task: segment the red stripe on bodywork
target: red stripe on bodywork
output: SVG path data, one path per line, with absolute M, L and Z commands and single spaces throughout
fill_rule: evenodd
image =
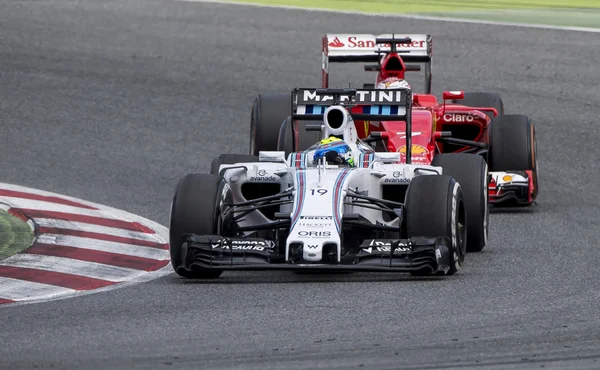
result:
M 15 301 L 7 299 L 1 298 L 0 299 L 0 304 L 3 304 L 14 303 Z
M 4 189 L 0 189 L 0 196 L 12 197 L 19 198 L 42 201 L 54 203 L 93 210 L 97 210 L 97 208 L 73 201 L 58 197 L 52 196 L 47 196 L 33 193 L 29 193 Z
M 45 218 L 54 219 L 91 224 L 108 227 L 140 232 L 151 234 L 155 234 L 155 231 L 149 228 L 144 226 L 140 223 L 108 218 L 92 216 L 61 212 L 45 210 L 26 209 L 20 208 L 21 212 L 31 218 Z
M 86 238 L 96 239 L 105 241 L 121 243 L 142 246 L 160 249 L 168 249 L 168 243 L 161 243 L 137 239 L 92 232 L 85 231 L 50 227 L 39 227 L 40 234 L 54 234 L 67 235 Z
M 8 278 L 18 279 L 33 282 L 47 284 L 78 290 L 88 290 L 101 288 L 115 284 L 115 282 L 92 278 L 83 276 L 37 269 L 12 266 L 0 266 L 0 276 Z
M 155 271 L 165 266 L 169 261 L 161 261 L 152 259 L 109 252 L 85 249 L 66 246 L 53 244 L 37 243 L 35 245 L 23 251 L 22 253 L 43 255 L 70 258 L 83 261 L 99 263 L 113 266 L 133 269 L 147 271 Z

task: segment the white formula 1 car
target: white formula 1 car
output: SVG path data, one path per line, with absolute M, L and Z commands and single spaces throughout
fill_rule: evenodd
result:
M 452 154 L 446 162 L 450 171 L 460 173 L 460 180 L 446 174 L 446 167 L 400 163 L 400 153 L 376 152 L 367 144 L 358 140 L 353 118 L 368 120 L 386 119 L 405 120 L 410 133 L 412 93 L 410 89 L 383 90 L 367 89 L 294 89 L 291 94 L 293 105 L 291 116 L 294 120 L 320 120 L 324 123 L 306 127 L 311 130 L 321 132 L 322 138 L 336 137 L 343 140 L 352 150 L 351 160 L 340 162 L 328 155 L 318 160 L 313 159 L 318 144 L 304 151 L 292 153 L 288 156 L 278 151 L 261 151 L 258 156 L 235 154 L 222 155 L 213 161 L 210 174 L 187 174 L 178 184 L 172 201 L 170 223 L 170 249 L 172 266 L 179 275 L 190 278 L 218 278 L 224 270 L 267 270 L 271 269 L 406 272 L 416 275 L 450 275 L 456 273 L 463 263 L 468 244 L 467 227 L 482 230 L 487 234 L 487 201 L 480 218 L 471 224 L 466 218 L 469 197 L 481 198 L 481 194 L 464 194 L 459 181 L 486 182 L 487 168 L 481 156 L 470 154 Z

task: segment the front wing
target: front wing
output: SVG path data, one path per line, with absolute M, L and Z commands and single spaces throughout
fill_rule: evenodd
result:
M 533 180 L 533 176 L 532 171 L 520 171 L 518 172 L 490 172 L 489 185 L 489 202 L 494 205 L 515 204 L 525 206 L 530 205 L 535 200 L 535 196 L 537 192 L 536 185 Z
M 446 237 L 398 239 L 386 247 L 361 248 L 358 253 L 346 254 L 338 259 L 336 255 L 328 262 L 308 263 L 295 259 L 286 260 L 275 241 L 256 238 L 226 238 L 216 235 L 189 235 L 182 246 L 182 269 L 190 271 L 197 269 L 240 270 L 324 270 L 347 271 L 404 272 L 416 272 L 445 273 L 449 270 L 450 262 L 450 241 Z

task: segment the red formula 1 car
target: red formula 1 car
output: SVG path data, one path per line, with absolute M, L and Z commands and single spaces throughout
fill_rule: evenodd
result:
M 377 72 L 374 84 L 365 84 L 365 88 L 374 87 L 383 89 L 396 87 L 404 82 L 406 72 L 424 70 L 424 92 L 414 94 L 413 103 L 411 157 L 407 162 L 431 164 L 437 154 L 444 153 L 470 152 L 484 156 L 489 166 L 489 200 L 491 204 L 514 205 L 529 205 L 533 203 L 538 193 L 536 145 L 534 125 L 528 116 L 519 114 L 505 114 L 501 97 L 497 93 L 480 92 L 444 91 L 441 103 L 431 92 L 432 70 L 432 36 L 421 34 L 400 35 L 340 34 L 328 34 L 322 38 L 322 87 L 329 88 L 329 63 L 375 63 L 364 67 L 366 71 Z M 405 132 L 406 122 L 383 121 L 379 122 L 354 121 L 361 140 L 375 142 L 389 151 L 406 152 L 407 139 Z

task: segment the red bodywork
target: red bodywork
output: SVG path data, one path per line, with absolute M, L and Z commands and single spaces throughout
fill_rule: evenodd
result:
M 430 164 L 437 153 L 465 152 L 476 153 L 483 150 L 472 145 L 443 142 L 436 140 L 449 132 L 451 138 L 489 144 L 488 129 L 492 119 L 487 114 L 499 115 L 495 108 L 487 107 L 475 107 L 445 102 L 449 100 L 461 100 L 464 95 L 462 91 L 447 91 L 443 93 L 443 100 L 439 101 L 431 92 L 432 72 L 431 74 L 432 42 L 431 36 L 422 34 L 404 35 L 330 34 L 322 38 L 322 87 L 329 88 L 329 62 L 347 63 L 352 62 L 376 62 L 377 65 L 365 66 L 365 71 L 377 71 L 375 86 L 399 79 L 404 79 L 407 71 L 419 71 L 423 65 L 425 73 L 425 93 L 413 93 L 412 116 L 412 153 L 411 162 L 415 164 Z M 379 150 L 406 153 L 406 123 L 399 121 L 387 121 L 379 122 L 354 120 L 359 138 L 364 139 L 378 131 L 384 139 L 385 147 Z M 499 200 L 505 195 L 497 190 L 495 178 L 490 173 L 489 192 L 489 201 Z M 537 186 L 533 181 L 532 171 L 525 171 L 529 181 L 528 204 L 536 198 Z M 394 47 L 382 40 L 378 43 L 377 39 L 399 40 Z M 358 113 L 361 107 L 354 107 L 352 111 Z M 502 177 L 505 172 L 496 172 L 495 175 Z M 406 162 L 405 156 L 401 155 L 402 162 Z
M 461 98 L 462 92 L 444 92 L 444 101 L 439 102 L 435 95 L 430 94 L 431 88 L 431 69 L 432 43 L 430 35 L 409 35 L 410 41 L 397 44 L 398 52 L 392 51 L 389 44 L 381 46 L 390 50 L 377 52 L 376 36 L 341 34 L 338 35 L 324 35 L 322 42 L 323 61 L 322 78 L 322 87 L 327 88 L 329 84 L 329 62 L 375 62 L 379 64 L 365 67 L 366 70 L 377 71 L 375 86 L 399 79 L 404 79 L 407 71 L 420 71 L 423 63 L 425 70 L 425 94 L 413 93 L 412 122 L 412 162 L 420 164 L 430 164 L 435 153 L 459 152 L 473 150 L 473 146 L 464 146 L 437 142 L 436 139 L 444 132 L 451 132 L 453 138 L 488 143 L 487 129 L 491 119 L 483 111 L 492 111 L 497 115 L 495 109 L 484 107 L 468 107 L 456 104 L 445 104 L 445 100 Z M 372 132 L 381 132 L 387 139 L 387 150 L 404 152 L 406 143 L 405 122 L 392 121 L 376 122 L 355 121 L 358 134 L 361 139 L 367 138 Z M 355 107 L 352 112 L 357 112 L 361 107 Z
M 451 132 L 453 138 L 488 143 L 487 129 L 491 119 L 483 111 L 490 111 L 495 115 L 499 114 L 495 109 L 486 107 L 470 107 L 438 101 L 435 95 L 429 94 L 414 94 L 412 112 L 412 162 L 418 164 L 430 164 L 436 153 L 460 152 L 468 150 L 474 150 L 472 146 L 443 143 L 435 141 L 444 132 Z M 373 132 L 382 132 L 383 136 L 387 138 L 387 150 L 405 152 L 406 138 L 406 122 L 391 121 L 375 122 L 355 121 L 359 137 L 363 139 L 369 136 Z M 376 78 L 376 86 L 399 78 L 404 79 L 407 68 L 399 54 L 395 53 L 388 53 L 382 58 L 380 70 Z M 462 92 L 445 92 L 444 99 L 458 99 L 462 98 Z

